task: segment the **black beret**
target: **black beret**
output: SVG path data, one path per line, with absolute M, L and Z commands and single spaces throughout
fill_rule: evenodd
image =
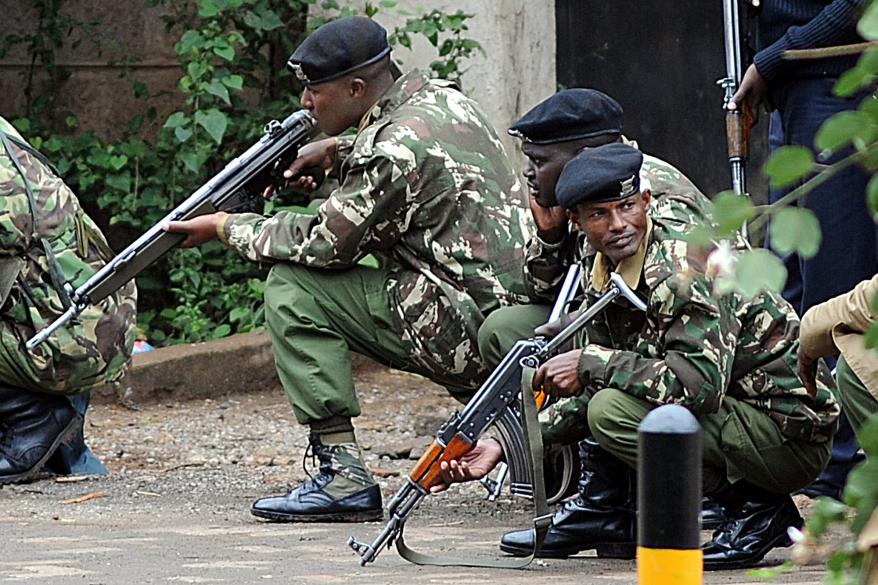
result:
M 622 128 L 621 120 L 623 111 L 620 105 L 611 97 L 597 90 L 585 88 L 576 88 L 561 91 L 543 101 L 528 112 L 509 129 L 508 133 L 525 141 L 540 144 L 547 144 L 580 139 L 609 134 L 621 134 Z
M 567 209 L 573 209 L 578 203 L 596 203 L 620 200 L 640 192 L 640 181 L 639 174 L 643 159 L 642 153 L 638 150 L 622 143 L 612 143 L 598 147 L 586 149 L 565 165 L 556 185 L 555 194 L 560 205 Z
M 290 57 L 286 65 L 305 85 L 314 85 L 336 79 L 360 68 L 376 63 L 390 53 L 386 30 L 376 22 L 368 18 L 359 16 L 341 18 L 323 25 L 306 38 Z

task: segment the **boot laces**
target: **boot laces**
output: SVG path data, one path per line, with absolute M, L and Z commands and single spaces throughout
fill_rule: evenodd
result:
M 331 448 L 323 444 L 317 436 L 311 435 L 309 438 L 308 444 L 304 453 L 302 461 L 302 467 L 304 472 L 312 482 L 316 477 L 311 473 L 308 462 L 310 459 L 310 467 L 316 467 L 319 471 L 318 476 L 326 474 L 324 467 L 330 467 L 332 454 Z

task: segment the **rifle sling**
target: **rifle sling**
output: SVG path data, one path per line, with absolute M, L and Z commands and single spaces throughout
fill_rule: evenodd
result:
M 536 371 L 531 368 L 524 368 L 522 376 L 521 401 L 521 409 L 522 427 L 525 439 L 529 446 L 529 458 L 531 466 L 533 482 L 533 495 L 535 514 L 533 521 L 533 528 L 535 535 L 535 549 L 531 555 L 521 558 L 481 559 L 466 558 L 451 556 L 435 556 L 418 552 L 407 546 L 401 529 L 395 542 L 398 553 L 406 560 L 418 565 L 516 569 L 526 567 L 534 560 L 541 549 L 552 520 L 546 499 L 543 469 L 543 447 L 540 427 L 537 417 L 537 411 L 533 392 L 532 381 Z

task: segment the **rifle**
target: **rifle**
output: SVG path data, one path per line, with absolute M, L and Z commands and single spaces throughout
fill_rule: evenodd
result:
M 529 485 L 530 478 L 522 473 L 527 470 L 525 462 L 524 432 L 519 421 L 520 415 L 514 407 L 498 419 L 496 424 L 504 447 L 504 451 L 515 454 L 514 463 L 510 464 L 501 461 L 495 469 L 495 477 L 486 476 L 479 481 L 488 492 L 486 497 L 487 501 L 494 501 L 499 497 L 506 479 L 510 478 L 511 492 L 517 495 L 522 485 Z M 582 265 L 578 262 L 570 265 L 546 323 L 553 323 L 569 311 L 568 306 L 576 295 L 580 282 Z M 564 446 L 559 454 L 562 460 L 562 478 L 555 493 L 547 495 L 547 504 L 554 504 L 564 496 L 573 474 L 574 458 L 571 446 Z
M 733 191 L 739 195 L 747 194 L 746 181 L 746 165 L 749 158 L 749 148 L 750 132 L 753 121 L 753 112 L 747 103 L 743 103 L 735 110 L 727 110 L 729 103 L 741 84 L 744 70 L 743 60 L 746 49 L 746 45 L 741 29 L 739 0 L 723 0 L 726 77 L 716 82 L 725 90 L 723 108 L 726 114 L 726 132 Z
M 433 486 L 441 482 L 440 463 L 455 460 L 472 449 L 478 439 L 494 422 L 503 435 L 503 418 L 514 417 L 521 389 L 522 368 L 536 368 L 557 353 L 593 318 L 618 296 L 623 296 L 639 309 L 646 311 L 646 306 L 616 273 L 611 273 L 611 285 L 596 301 L 549 341 L 539 337 L 518 341 L 472 398 L 461 413 L 455 412 L 440 428 L 434 441 L 406 477 L 406 483 L 397 492 L 388 504 L 389 521 L 371 544 L 359 542 L 352 535 L 348 541 L 349 546 L 360 555 L 361 567 L 373 561 L 382 549 L 395 542 L 399 553 L 410 561 L 410 552 L 403 543 L 403 531 L 407 518 Z M 520 448 L 515 442 L 507 443 L 506 455 L 511 469 L 511 475 L 521 479 L 511 481 L 511 493 L 533 498 L 535 481 L 542 481 L 542 477 L 534 477 L 524 455 L 524 441 L 519 440 Z M 534 390 L 534 398 L 538 409 L 549 402 L 547 395 L 539 390 Z
M 290 115 L 282 123 L 274 119 L 265 126 L 263 136 L 254 144 L 201 187 L 70 294 L 71 304 L 63 314 L 27 341 L 26 347 L 33 350 L 56 331 L 75 318 L 90 305 L 98 303 L 120 288 L 185 239 L 185 234 L 165 232 L 162 228 L 168 222 L 188 219 L 219 211 L 232 212 L 250 207 L 260 196 L 265 187 L 272 183 L 277 188 L 283 172 L 297 157 L 299 148 L 310 140 L 316 132 L 316 122 L 308 111 L 300 110 Z

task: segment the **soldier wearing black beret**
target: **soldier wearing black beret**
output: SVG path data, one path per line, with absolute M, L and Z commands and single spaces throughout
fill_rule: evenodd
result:
M 614 99 L 600 91 L 588 88 L 565 89 L 537 105 L 509 128 L 508 133 L 522 140 L 522 153 L 529 159 L 524 174 L 531 192 L 532 201 L 547 209 L 555 206 L 554 185 L 565 163 L 584 148 L 599 146 L 608 143 L 622 141 L 622 108 Z M 547 219 L 543 222 L 538 210 L 534 210 L 537 227 L 544 236 L 553 241 L 559 238 L 560 227 Z
M 364 67 L 377 63 L 389 55 L 391 50 L 388 43 L 386 30 L 373 20 L 365 17 L 351 17 L 330 22 L 308 36 L 289 58 L 287 66 L 305 86 L 313 86 L 337 79 Z
M 300 423 L 309 426 L 309 445 L 319 464 L 312 478 L 284 495 L 259 499 L 250 510 L 256 516 L 277 521 L 367 521 L 382 518 L 381 492 L 365 462 L 355 437 L 353 419 L 362 413 L 352 378 L 350 351 L 356 351 L 388 366 L 420 374 L 444 385 L 455 398 L 466 400 L 490 372 L 477 350 L 477 330 L 484 317 L 500 307 L 527 301 L 520 272 L 528 236 L 527 211 L 521 186 L 495 132 L 481 109 L 452 83 L 415 70 L 399 76 L 392 63 L 385 29 L 366 17 L 347 17 L 325 24 L 311 34 L 291 56 L 287 65 L 304 87 L 301 102 L 329 138 L 306 144 L 285 174 L 296 189 L 311 192 L 318 186 L 300 171 L 318 165 L 337 176 L 339 185 L 313 215 L 284 210 L 270 217 L 254 214 L 211 214 L 186 222 L 172 222 L 167 229 L 189 233 L 186 246 L 216 238 L 250 260 L 273 265 L 265 285 L 265 311 L 279 377 Z M 367 254 L 378 258 L 379 269 L 358 265 Z
M 570 230 L 568 217 L 556 198 L 556 184 L 565 164 L 583 150 L 609 144 L 628 142 L 622 134 L 622 108 L 616 100 L 601 91 L 590 88 L 573 88 L 558 92 L 535 106 L 508 129 L 509 134 L 521 139 L 521 150 L 527 159 L 523 174 L 529 188 L 529 205 L 537 233 L 529 242 L 523 273 L 526 286 L 533 305 L 505 308 L 489 316 L 479 333 L 480 352 L 490 365 L 496 365 L 518 339 L 530 337 L 534 328 L 544 323 L 568 267 L 589 253 L 578 234 Z M 641 175 L 655 198 L 649 211 L 652 216 L 683 229 L 690 224 L 704 220 L 708 201 L 698 188 L 675 167 L 653 156 L 643 155 Z M 560 441 L 562 435 L 575 444 L 576 433 L 558 430 L 545 436 L 547 442 Z
M 568 210 L 576 211 L 579 204 L 611 202 L 624 199 L 640 192 L 640 171 L 644 156 L 640 151 L 630 146 L 618 143 L 593 149 L 574 158 L 564 167 L 556 187 L 556 194 L 559 205 Z
M 617 101 L 606 94 L 595 89 L 581 88 L 575 88 L 562 91 L 534 107 L 509 128 L 508 134 L 520 138 L 524 143 L 543 144 L 553 144 L 597 137 L 618 138 L 622 132 L 622 108 Z
M 647 232 L 648 216 L 651 194 L 648 188 L 642 189 L 640 175 L 643 156 L 639 150 L 621 143 L 615 143 L 583 151 L 566 165 L 558 181 L 556 192 L 559 204 L 565 209 L 572 224 L 583 233 L 592 249 L 599 251 L 615 266 L 635 254 L 642 244 Z
M 638 460 L 638 426 L 651 410 L 666 403 L 686 406 L 698 419 L 703 431 L 702 490 L 725 506 L 728 518 L 702 547 L 705 570 L 737 569 L 756 565 L 772 548 L 790 546 L 788 528 L 801 528 L 803 521 L 790 494 L 812 482 L 828 461 L 839 407 L 826 384 L 810 394 L 795 373 L 799 323 L 793 308 L 776 293 L 764 292 L 752 298 L 733 291 L 718 295 L 697 259 L 700 253 L 674 225 L 647 213 L 653 202 L 647 185 L 640 177 L 643 155 L 631 146 L 614 143 L 582 151 L 563 168 L 555 192 L 575 228 L 583 233 L 593 253 L 582 260 L 585 282 L 583 307 L 592 306 L 609 285 L 611 272 L 616 272 L 646 305 L 645 312 L 626 302 L 608 304 L 599 317 L 584 325 L 581 346 L 548 359 L 535 373 L 532 386 L 560 399 L 576 397 L 578 409 L 565 405 L 555 415 L 579 426 L 588 437 L 580 443 L 581 471 L 578 497 L 566 501 L 554 515 L 540 554 L 561 558 L 592 549 L 601 557 L 634 558 L 638 540 L 635 479 Z M 445 481 L 476 479 L 500 458 L 499 447 L 488 448 L 489 438 L 478 443 L 478 457 L 448 465 Z M 535 533 L 529 528 L 503 535 L 500 550 L 519 556 L 533 554 Z

